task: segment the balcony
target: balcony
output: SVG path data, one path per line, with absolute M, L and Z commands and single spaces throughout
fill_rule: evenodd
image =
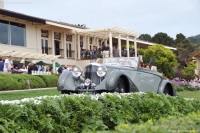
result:
M 55 55 L 62 55 L 58 58 L 64 58 L 64 49 L 60 49 L 56 48 L 55 51 Z
M 52 48 L 46 47 L 42 47 L 42 54 L 44 54 L 51 55 L 52 53 Z
M 67 50 L 66 53 L 68 59 L 75 59 L 75 51 L 73 50 Z

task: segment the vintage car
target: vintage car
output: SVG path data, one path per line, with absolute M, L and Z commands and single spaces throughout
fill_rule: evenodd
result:
M 145 69 L 140 67 L 140 57 L 120 57 L 116 58 L 114 57 L 112 58 L 100 58 L 96 63 L 91 63 L 85 67 L 84 72 L 80 66 L 75 66 L 71 71 L 67 71 L 59 76 L 57 88 L 62 94 L 74 92 L 74 93 L 85 92 L 96 92 L 94 93 L 103 92 L 116 92 L 120 93 L 137 92 L 153 92 L 159 94 L 164 93 L 175 97 L 176 93 L 170 81 L 164 79 L 161 73 L 151 70 Z

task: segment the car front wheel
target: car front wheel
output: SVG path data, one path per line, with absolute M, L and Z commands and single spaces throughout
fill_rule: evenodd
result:
M 69 91 L 67 90 L 61 90 L 61 94 L 69 94 Z
M 123 93 L 127 92 L 125 90 L 125 84 L 123 79 L 119 78 L 119 79 L 116 84 L 116 86 L 114 90 L 114 92 Z

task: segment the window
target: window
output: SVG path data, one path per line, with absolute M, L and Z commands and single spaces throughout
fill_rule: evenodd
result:
M 57 32 L 54 32 L 54 39 L 57 40 L 61 40 L 61 33 Z
M 49 32 L 50 31 L 46 30 L 41 29 L 41 37 L 48 38 L 49 36 Z
M 71 42 L 72 42 L 72 35 L 66 35 L 66 41 Z
M 26 29 L 24 24 L 23 24 L 12 22 L 1 20 L 0 21 L 0 44 L 7 44 L 19 46 L 26 46 Z
M 48 40 L 44 39 L 41 40 L 42 50 L 42 54 L 48 54 L 49 53 L 48 44 Z
M 93 40 L 91 37 L 89 40 L 90 44 L 92 44 Z
M 7 21 L 0 20 L 0 44 L 9 44 L 9 22 Z
M 26 37 L 25 32 L 25 26 L 26 25 L 17 23 L 11 22 L 10 21 L 11 35 L 11 45 L 21 46 L 25 46 L 25 35 Z

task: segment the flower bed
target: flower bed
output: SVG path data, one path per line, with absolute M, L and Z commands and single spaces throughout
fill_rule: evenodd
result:
M 28 89 L 29 87 L 27 83 L 27 80 L 31 81 L 30 82 L 30 88 L 41 88 L 52 87 L 56 87 L 57 85 L 58 75 L 48 75 L 36 76 L 25 74 L 0 74 L 0 90 L 19 90 Z
M 184 99 L 180 97 L 172 97 L 163 95 L 159 95 L 151 93 L 143 94 L 145 93 L 141 93 L 115 94 L 109 94 L 103 93 L 100 95 L 87 95 L 83 94 L 75 95 L 46 96 L 12 101 L 0 101 L 0 121 L 1 125 L 0 128 L 0 132 L 6 131 L 9 132 L 47 132 L 51 133 L 58 132 L 80 132 L 84 131 L 86 132 L 100 130 L 112 130 L 118 125 L 122 123 L 129 123 L 133 124 L 147 121 L 151 119 L 153 120 L 157 120 L 162 117 L 165 118 L 169 116 L 183 116 L 189 113 L 194 112 L 200 112 L 200 101 L 195 99 Z

